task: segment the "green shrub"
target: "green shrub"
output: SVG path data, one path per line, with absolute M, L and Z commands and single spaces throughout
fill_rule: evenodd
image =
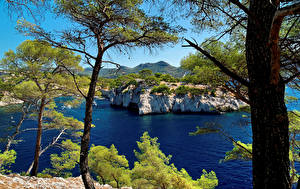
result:
M 160 144 L 157 142 L 158 138 L 151 138 L 146 131 L 141 138 L 140 142 L 137 142 L 138 150 L 134 151 L 137 160 L 134 164 L 134 168 L 132 170 L 132 183 L 133 188 L 150 189 L 156 188 L 185 189 L 211 189 L 215 188 L 218 184 L 218 180 L 214 171 L 208 172 L 203 169 L 201 177 L 194 181 L 185 169 L 178 170 L 175 165 L 170 163 L 172 155 L 167 155 L 162 152 L 160 148 Z
M 153 76 L 147 76 L 145 79 L 145 83 L 150 86 L 159 85 L 160 81 L 157 77 Z
M 160 78 L 162 74 L 163 73 L 156 73 L 153 75 L 157 78 Z
M 124 75 L 120 76 L 117 78 L 111 81 L 110 82 L 110 88 L 115 88 L 127 85 L 133 85 L 137 86 L 138 84 L 139 83 L 135 80 L 139 77 L 138 76 L 137 74 L 127 74 L 129 75 Z
M 139 70 L 139 74 L 141 78 L 145 78 L 152 75 L 154 73 L 149 69 L 144 69 L 140 71 Z
M 206 93 L 207 93 L 206 90 L 201 89 L 197 88 L 191 88 L 190 90 L 190 94 L 193 96 L 197 96 L 202 95 Z
M 38 173 L 37 176 L 37 177 L 42 178 L 53 178 L 53 176 L 52 175 L 45 172 L 45 169 L 42 173 Z
M 119 155 L 117 150 L 113 144 L 112 144 L 110 148 L 108 148 L 104 146 L 96 146 L 92 145 L 90 149 L 89 156 L 89 161 L 90 167 L 92 172 L 96 174 L 99 181 L 103 184 L 109 184 L 115 188 L 119 188 L 122 186 L 130 186 L 131 184 L 130 171 L 128 168 L 129 166 L 128 161 L 124 155 Z
M 200 78 L 194 75 L 187 75 L 185 76 L 181 79 L 182 82 L 187 83 L 193 84 L 196 85 L 201 83 L 201 80 L 199 79 Z
M 159 77 L 161 81 L 170 82 L 177 82 L 177 79 L 172 76 L 169 74 L 163 74 Z
M 6 151 L 2 153 L 1 152 L 0 150 L 0 173 L 3 174 L 9 173 L 12 171 L 7 169 L 8 168 L 12 165 L 11 164 L 15 163 L 16 156 L 16 152 L 13 150 L 8 150 L 10 151 Z
M 126 84 L 131 85 L 135 85 L 133 86 L 138 87 L 138 82 L 134 79 L 132 79 Z
M 151 94 L 156 93 L 162 93 L 163 95 L 167 95 L 171 94 L 170 88 L 164 84 L 163 85 L 155 86 L 152 88 L 151 93 Z
M 216 93 L 215 95 L 216 91 L 215 89 L 212 89 L 210 95 L 214 97 L 216 96 Z
M 183 86 L 179 86 L 179 87 L 175 89 L 175 94 L 181 96 L 183 96 L 189 93 L 190 89 L 190 87 L 182 85 Z

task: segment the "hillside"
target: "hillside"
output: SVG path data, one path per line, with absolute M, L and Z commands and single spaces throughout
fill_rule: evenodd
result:
M 114 78 L 120 75 L 125 75 L 131 73 L 137 73 L 142 70 L 144 69 L 148 69 L 152 70 L 153 73 L 158 73 L 156 72 L 162 73 L 169 74 L 175 77 L 181 77 L 184 75 L 185 71 L 182 69 L 171 65 L 166 62 L 162 61 L 160 61 L 156 63 L 148 63 L 140 64 L 137 66 L 132 68 L 124 66 L 121 66 L 119 70 L 118 71 L 114 68 L 104 68 L 100 71 L 100 75 L 101 77 L 110 78 Z M 92 69 L 91 68 L 87 68 L 80 74 L 84 75 L 88 75 L 91 74 Z

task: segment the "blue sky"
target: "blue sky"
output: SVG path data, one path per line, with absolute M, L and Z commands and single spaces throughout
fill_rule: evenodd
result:
M 141 63 L 152 63 L 160 61 L 165 61 L 172 65 L 176 66 L 180 66 L 180 60 L 185 56 L 186 56 L 190 53 L 196 52 L 191 48 L 186 48 L 181 47 L 183 42 L 179 42 L 178 44 L 172 47 L 166 46 L 161 49 L 155 49 L 151 54 L 146 50 L 141 48 L 139 49 L 132 50 L 129 55 L 114 51 L 110 51 L 105 58 L 107 60 L 113 61 L 118 63 L 124 66 L 133 67 Z M 18 45 L 23 41 L 30 38 L 24 36 L 16 31 L 15 28 L 17 20 L 16 18 L 10 18 L 6 9 L 1 2 L 0 7 L 0 29 L 0 58 L 2 58 L 5 52 L 10 49 L 15 50 Z M 55 29 L 69 23 L 66 23 L 50 15 L 46 15 L 44 20 L 45 21 L 41 24 L 46 26 L 50 29 Z M 191 39 L 191 37 L 195 38 L 200 43 L 208 35 L 204 34 L 195 34 L 189 31 L 182 36 Z M 180 21 L 180 23 L 186 26 L 191 27 L 188 21 Z

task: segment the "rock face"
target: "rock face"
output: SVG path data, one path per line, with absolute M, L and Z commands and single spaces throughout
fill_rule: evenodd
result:
M 165 95 L 160 95 L 150 94 L 151 88 L 146 89 L 141 87 L 137 88 L 122 88 L 116 89 L 109 91 L 102 91 L 102 95 L 110 100 L 112 105 L 120 106 L 137 110 L 140 115 L 160 113 L 176 112 L 177 113 L 181 112 L 202 113 L 218 113 L 238 110 L 241 107 L 247 105 L 243 102 L 229 95 L 224 94 L 220 94 L 215 97 L 209 95 L 197 96 L 192 96 L 187 95 L 183 96 Z
M 35 177 L 21 176 L 17 174 L 14 174 L 10 175 L 0 175 L 0 188 L 3 189 L 83 189 L 85 188 L 83 183 L 81 177 L 77 177 L 63 178 L 59 177 L 47 178 L 41 178 Z M 95 188 L 98 189 L 114 189 L 109 185 L 100 185 L 99 183 L 95 183 Z M 120 189 L 133 189 L 130 187 L 123 187 Z
M 18 104 L 23 103 L 23 101 L 12 98 L 8 96 L 4 96 L 1 100 L 0 103 L 0 107 L 14 104 Z

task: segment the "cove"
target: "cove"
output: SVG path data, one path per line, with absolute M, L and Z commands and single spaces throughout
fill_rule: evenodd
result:
M 224 158 L 225 152 L 231 150 L 233 146 L 231 142 L 225 137 L 217 133 L 195 136 L 190 136 L 189 132 L 194 131 L 197 126 L 202 126 L 207 122 L 213 122 L 222 125 L 223 130 L 232 136 L 237 140 L 247 143 L 251 143 L 251 129 L 249 120 L 241 117 L 247 113 L 241 112 L 236 112 L 219 115 L 199 114 L 164 114 L 140 116 L 136 113 L 122 108 L 111 107 L 109 101 L 105 100 L 96 100 L 97 106 L 94 107 L 93 122 L 96 126 L 91 133 L 91 143 L 97 145 L 103 145 L 108 147 L 114 143 L 120 154 L 125 155 L 132 167 L 135 160 L 133 150 L 137 148 L 136 142 L 141 136 L 143 132 L 148 131 L 151 137 L 158 137 L 158 141 L 161 149 L 166 155 L 172 154 L 171 164 L 173 162 L 178 169 L 185 168 L 190 175 L 195 179 L 200 177 L 203 169 L 215 171 L 219 180 L 219 186 L 216 188 L 246 188 L 244 189 L 252 188 L 252 177 L 251 162 L 237 161 L 232 161 L 223 163 L 219 163 L 220 159 Z M 14 172 L 18 172 L 26 171 L 34 157 L 35 134 L 34 130 L 21 135 L 18 139 L 23 140 L 17 145 L 12 146 L 17 152 L 17 157 L 16 162 L 11 168 Z M 58 108 L 64 112 L 66 116 L 72 116 L 83 121 L 84 117 L 84 103 L 80 107 L 69 109 L 64 108 L 58 104 Z M 0 113 L 1 136 L 5 136 L 5 132 L 4 128 L 20 115 L 16 114 L 8 114 Z M 39 172 L 50 166 L 49 155 L 52 153 L 60 153 L 60 148 L 53 148 L 41 156 Z M 55 135 L 56 131 L 45 131 L 43 137 L 43 144 L 45 145 L 49 143 Z M 27 119 L 24 123 L 23 128 L 35 127 L 37 123 L 33 120 Z M 73 173 L 75 177 L 80 174 L 77 168 Z

